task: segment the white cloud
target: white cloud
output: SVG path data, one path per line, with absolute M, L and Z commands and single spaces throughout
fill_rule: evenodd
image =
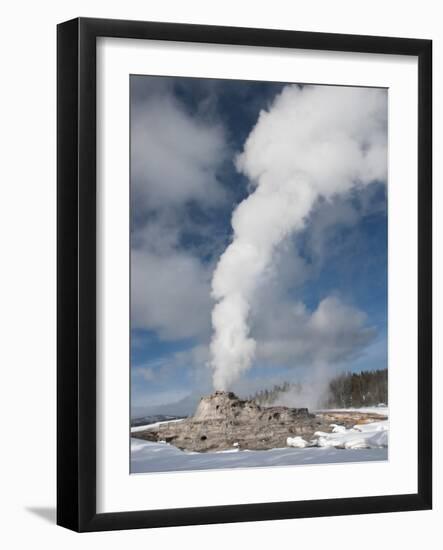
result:
M 256 319 L 257 341 L 257 359 L 273 366 L 299 367 L 308 365 L 326 366 L 354 358 L 375 338 L 376 332 L 373 327 L 368 327 L 366 315 L 361 311 L 349 305 L 343 303 L 338 297 L 328 296 L 321 301 L 313 312 L 308 311 L 302 303 L 292 304 L 281 302 L 267 303 L 266 316 Z
M 165 91 L 162 95 L 154 94 L 132 105 L 131 114 L 131 173 L 132 191 L 137 207 L 141 206 L 148 209 L 182 204 L 192 199 L 210 203 L 223 197 L 223 191 L 216 178 L 216 172 L 221 163 L 226 157 L 226 148 L 224 132 L 222 126 L 188 114 L 183 105 L 176 100 L 171 92 Z
M 131 316 L 133 328 L 142 328 L 156 331 L 161 339 L 168 340 L 196 337 L 201 337 L 207 334 L 210 328 L 210 312 L 211 308 L 210 291 L 210 271 L 199 260 L 187 254 L 172 250 L 163 256 L 144 250 L 133 250 L 131 254 Z
M 196 201 L 205 208 L 218 205 L 226 197 L 223 188 L 217 178 L 217 171 L 226 158 L 227 150 L 223 126 L 197 113 L 191 116 L 184 105 L 175 98 L 169 81 L 153 78 L 143 82 L 137 81 L 131 111 L 131 178 L 133 230 L 131 240 L 131 312 L 132 328 L 155 330 L 160 338 L 166 340 L 207 337 L 210 326 L 210 280 L 212 268 L 199 259 L 199 250 L 183 247 L 180 241 L 187 230 L 192 234 L 204 233 L 205 227 L 198 227 L 186 209 L 190 201 Z M 207 237 L 202 246 L 212 246 L 212 241 Z
M 208 346 L 204 344 L 199 344 L 189 348 L 175 352 L 170 355 L 153 360 L 147 363 L 143 368 L 149 368 L 158 372 L 162 372 L 184 367 L 189 367 L 199 369 L 206 366 L 209 356 Z
M 132 369 L 132 372 L 131 370 L 133 376 L 141 377 L 143 380 L 147 381 L 151 381 L 155 379 L 155 375 L 154 371 L 152 367 L 143 366 L 139 366 Z

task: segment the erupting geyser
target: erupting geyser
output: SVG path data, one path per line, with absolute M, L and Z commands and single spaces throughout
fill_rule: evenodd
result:
M 211 344 L 211 362 L 215 389 L 227 390 L 243 371 L 249 369 L 255 356 L 256 344 L 250 334 L 248 318 L 256 287 L 271 264 L 275 248 L 290 234 L 302 230 L 312 209 L 319 198 L 329 199 L 336 194 L 348 191 L 355 186 L 386 179 L 387 159 L 386 126 L 387 112 L 386 91 L 377 89 L 346 87 L 310 86 L 301 87 L 293 85 L 284 88 L 268 111 L 262 111 L 244 146 L 244 150 L 237 158 L 237 169 L 248 177 L 255 190 L 234 209 L 232 217 L 233 240 L 220 258 L 212 279 L 212 295 L 216 302 L 212 312 L 213 336 Z

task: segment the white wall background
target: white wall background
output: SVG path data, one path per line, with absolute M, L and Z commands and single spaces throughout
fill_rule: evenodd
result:
M 435 468 L 435 507 L 434 511 L 198 527 L 191 527 L 79 535 L 55 526 L 55 225 L 55 68 L 56 56 L 55 27 L 58 22 L 78 16 L 101 17 L 295 29 L 302 30 L 430 38 L 434 40 L 434 206 L 435 228 L 434 251 L 434 280 L 443 279 L 441 244 L 443 226 L 438 214 L 443 205 L 442 180 L 443 162 L 437 153 L 443 151 L 443 32 L 439 2 L 430 0 L 394 2 L 379 0 L 364 3 L 347 0 L 304 2 L 287 2 L 280 0 L 265 3 L 230 0 L 215 3 L 201 0 L 150 2 L 103 0 L 52 2 L 9 2 L 2 10 L 1 52 L 0 123 L 2 141 L 0 221 L 0 408 L 2 448 L 0 454 L 0 543 L 6 548 L 20 548 L 30 544 L 50 548 L 95 548 L 98 543 L 110 549 L 133 545 L 155 548 L 224 548 L 233 544 L 267 548 L 278 545 L 341 548 L 347 544 L 363 549 L 424 546 L 437 547 L 441 538 L 443 489 L 439 470 Z M 434 298 L 434 319 L 435 465 L 442 461 L 441 431 L 443 408 L 437 400 L 443 389 L 440 365 L 442 358 L 438 337 L 441 332 L 443 303 L 441 289 L 436 284 Z

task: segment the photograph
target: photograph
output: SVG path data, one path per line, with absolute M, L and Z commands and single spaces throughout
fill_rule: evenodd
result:
M 130 393 L 129 444 L 130 474 L 356 463 L 389 460 L 388 319 L 388 88 L 379 87 L 342 86 L 310 83 L 218 79 L 129 74 L 130 177 Z
M 442 462 L 443 388 L 443 298 L 443 184 L 443 140 L 443 28 L 437 2 L 403 3 L 356 4 L 350 0 L 258 3 L 189 1 L 188 2 L 25 1 L 5 4 L 2 40 L 4 154 L 2 160 L 2 346 L 2 455 L 0 547 L 11 550 L 41 546 L 48 550 L 147 549 L 158 550 L 272 550 L 281 546 L 318 550 L 418 548 L 443 538 L 443 485 L 434 474 Z

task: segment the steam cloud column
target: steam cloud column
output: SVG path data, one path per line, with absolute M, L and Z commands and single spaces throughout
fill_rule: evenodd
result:
M 387 161 L 386 127 L 387 119 L 386 90 L 362 88 L 288 85 L 276 98 L 269 111 L 261 111 L 257 122 L 236 161 L 237 169 L 249 178 L 254 191 L 234 210 L 232 217 L 233 239 L 220 258 L 212 279 L 212 293 L 215 303 L 212 314 L 213 334 L 211 345 L 211 362 L 215 389 L 227 390 L 238 377 L 250 368 L 255 357 L 256 343 L 250 334 L 249 321 L 250 306 L 256 288 L 272 264 L 273 252 L 286 237 L 304 228 L 309 215 L 319 198 L 329 199 L 336 194 L 348 192 L 355 186 L 366 185 L 373 181 L 386 179 Z

